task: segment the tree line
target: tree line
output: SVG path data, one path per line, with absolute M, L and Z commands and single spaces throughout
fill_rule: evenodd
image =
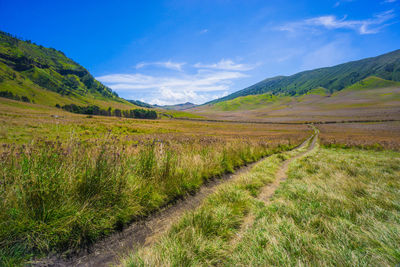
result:
M 24 96 L 20 96 L 9 91 L 0 91 L 0 97 L 2 97 L 19 101 L 28 102 L 28 103 L 33 102 L 28 97 Z
M 153 110 L 139 109 L 126 110 L 114 109 L 113 111 L 111 107 L 107 109 L 103 109 L 98 106 L 94 105 L 84 106 L 79 106 L 75 104 L 69 104 L 61 107 L 58 103 L 55 107 L 61 108 L 65 110 L 73 113 L 91 115 L 111 116 L 120 117 L 130 118 L 149 119 L 157 119 L 157 112 Z

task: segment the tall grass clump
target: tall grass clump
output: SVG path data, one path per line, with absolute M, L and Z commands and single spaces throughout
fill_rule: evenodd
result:
M 287 141 L 271 143 L 263 140 L 254 140 L 211 138 L 186 138 L 163 140 L 147 140 L 143 139 L 127 144 L 115 138 L 88 142 L 72 141 L 66 143 L 41 141 L 27 145 L 3 145 L 0 150 L 0 265 L 17 265 L 30 258 L 52 252 L 72 251 L 89 245 L 101 237 L 121 228 L 132 220 L 144 216 L 173 201 L 195 191 L 208 179 L 232 171 L 239 166 L 273 153 L 291 148 Z

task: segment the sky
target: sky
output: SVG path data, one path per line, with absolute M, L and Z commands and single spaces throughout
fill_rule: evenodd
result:
M 114 90 L 122 97 L 160 105 L 190 102 L 200 104 L 245 88 L 264 79 L 279 75 L 289 75 L 306 70 L 334 65 L 386 53 L 400 48 L 400 0 L 240 0 L 204 0 L 132 1 L 112 0 L 60 1 L 0 0 L 0 29 L 41 45 L 58 49 L 90 71 L 97 79 Z

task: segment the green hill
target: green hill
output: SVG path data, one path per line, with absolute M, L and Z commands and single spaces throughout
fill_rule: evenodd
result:
M 64 55 L 64 53 L 53 48 L 46 48 L 40 45 L 36 45 L 30 41 L 24 41 L 4 32 L 0 32 L 0 95 L 7 97 L 45 105 L 53 106 L 57 104 L 62 105 L 68 104 L 89 105 L 95 104 L 101 107 L 126 108 L 136 107 L 128 102 L 118 97 L 116 93 L 96 80 L 87 70 L 69 58 Z
M 222 98 L 211 101 L 206 104 L 211 104 L 233 99 L 243 96 L 263 94 L 269 92 L 273 94 L 301 95 L 306 94 L 311 90 L 322 87 L 331 93 L 339 91 L 368 77 L 373 76 L 390 81 L 400 81 L 400 49 L 392 52 L 379 56 L 346 63 L 331 67 L 323 68 L 302 72 L 289 76 L 279 76 L 267 79 L 244 89 Z
M 400 87 L 400 82 L 385 80 L 381 78 L 373 76 L 371 76 L 352 85 L 342 90 L 343 91 L 364 90 L 370 89 L 374 89 L 390 87 Z
M 377 120 L 400 120 L 400 82 L 387 80 L 374 76 L 370 76 L 343 89 L 332 93 L 326 88 L 320 87 L 310 90 L 304 94 L 299 94 L 291 95 L 283 93 L 275 94 L 268 92 L 263 94 L 242 96 L 212 104 L 203 105 L 191 110 L 194 113 L 209 119 L 252 121 L 268 121 L 283 122 L 316 121 Z

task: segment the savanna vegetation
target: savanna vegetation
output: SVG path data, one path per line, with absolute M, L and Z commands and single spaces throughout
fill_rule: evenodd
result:
M 277 192 L 271 204 L 258 209 L 255 222 L 235 248 L 229 262 L 241 265 L 285 265 L 354 266 L 393 266 L 400 262 L 399 244 L 400 240 L 399 207 L 399 198 L 400 154 L 396 152 L 365 151 L 357 149 L 329 149 L 321 148 L 318 152 L 293 164 L 289 172 L 289 178 Z
M 325 124 L 317 125 L 321 132 L 320 136 L 322 144 L 327 147 L 346 148 L 357 147 L 357 148 L 381 150 L 391 150 L 400 151 L 400 121 L 391 121 L 389 122 L 376 122 L 354 123 L 347 123 Z
M 253 220 L 253 211 L 261 204 L 257 197 L 264 186 L 274 182 L 276 172 L 284 161 L 305 151 L 310 144 L 310 140 L 306 146 L 292 151 L 271 156 L 257 164 L 248 172 L 241 175 L 231 182 L 221 185 L 217 191 L 208 197 L 198 209 L 188 212 L 177 222 L 153 246 L 142 249 L 125 259 L 123 263 L 124 266 L 202 266 L 227 265 L 236 244 L 240 241 L 240 236 L 246 231 L 244 226 Z
M 399 204 L 400 180 L 400 125 L 398 121 L 400 94 L 399 50 L 383 55 L 332 67 L 303 72 L 288 77 L 280 76 L 266 80 L 228 96 L 189 111 L 157 109 L 141 101 L 126 101 L 99 82 L 85 69 L 56 49 L 47 48 L 0 31 L 0 266 L 22 266 L 35 259 L 53 254 L 70 255 L 123 228 L 128 225 L 196 192 L 206 183 L 251 162 L 269 156 L 256 164 L 251 170 L 223 184 L 198 207 L 185 213 L 151 246 L 138 249 L 122 262 L 127 266 L 223 266 L 308 265 L 337 266 L 394 265 L 400 263 L 400 208 Z M 349 121 L 349 120 L 382 120 L 380 122 L 318 124 L 321 147 L 310 139 L 301 147 L 297 147 L 313 133 L 306 122 Z M 285 161 L 294 158 L 283 184 L 275 183 Z M 271 185 L 275 185 L 273 197 L 266 199 L 260 195 Z M 186 103 L 163 108 L 184 109 L 195 105 Z M 218 118 L 225 122 L 195 121 L 203 118 Z M 240 118 L 247 123 L 228 122 Z M 263 124 L 251 122 L 268 120 Z
M 165 205 L 194 192 L 209 179 L 232 171 L 237 167 L 275 153 L 290 149 L 297 145 L 309 135 L 310 131 L 307 126 L 261 125 L 256 130 L 253 124 L 225 124 L 190 121 L 158 120 L 141 120 L 96 116 L 89 117 L 42 106 L 3 99 L 0 111 L 1 128 L 0 169 L 1 202 L 0 215 L 0 258 L 3 265 L 18 265 L 34 256 L 57 252 L 71 251 L 84 247 L 122 227 L 131 221 L 147 215 Z
M 255 166 L 251 171 L 230 184 L 222 186 L 219 191 L 209 197 L 199 209 L 189 212 L 166 233 L 155 245 L 142 249 L 125 259 L 124 266 L 291 266 L 305 265 L 310 266 L 394 266 L 400 262 L 400 219 L 399 215 L 400 165 L 400 156 L 399 152 L 369 150 L 354 148 L 330 148 L 320 147 L 304 157 L 294 161 L 290 166 L 287 179 L 278 189 L 270 201 L 264 201 L 257 196 L 261 187 L 273 181 L 277 169 L 288 155 L 270 157 Z

